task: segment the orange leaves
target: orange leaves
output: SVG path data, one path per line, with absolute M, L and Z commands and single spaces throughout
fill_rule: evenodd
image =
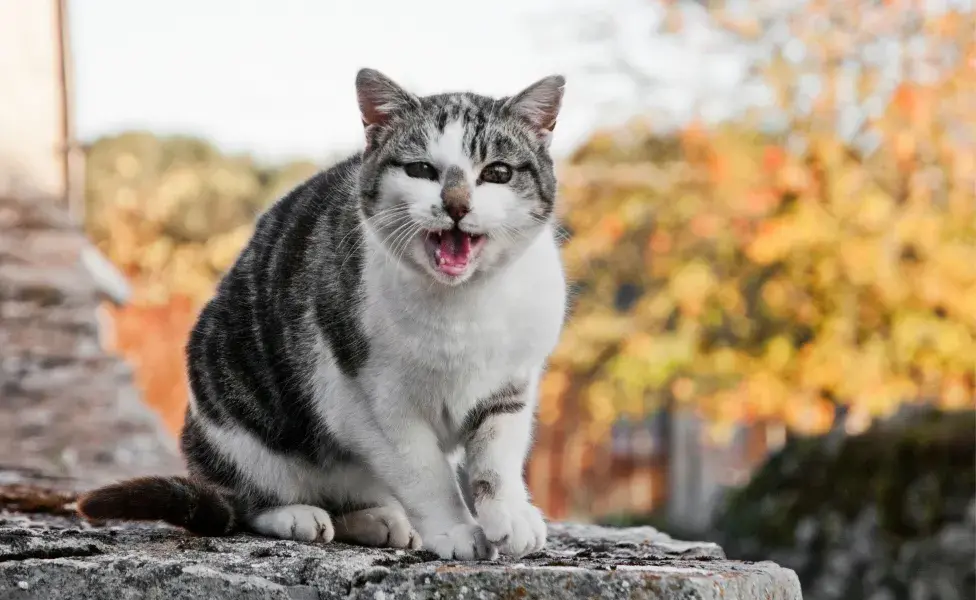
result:
M 905 121 L 923 118 L 956 119 L 933 100 L 939 92 L 903 86 L 896 94 L 889 115 L 905 114 L 877 121 L 884 142 L 874 155 L 864 157 L 828 131 L 798 131 L 808 142 L 799 153 L 733 126 L 711 131 L 696 123 L 678 136 L 681 152 L 636 173 L 568 191 L 575 200 L 568 215 L 576 233 L 566 247 L 567 267 L 588 282 L 553 363 L 552 377 L 569 380 L 560 402 L 581 402 L 587 409 L 589 434 L 605 430 L 620 414 L 635 414 L 668 399 L 693 405 L 714 422 L 773 418 L 800 432 L 822 432 L 832 424 L 835 403 L 848 404 L 860 422 L 891 413 L 901 403 L 927 397 L 948 408 L 976 406 L 976 171 L 976 157 L 957 127 L 941 128 Z M 657 140 L 644 128 L 642 144 L 625 135 L 601 135 L 597 140 L 628 139 L 628 165 L 646 165 L 672 138 Z M 639 284 L 645 294 L 619 321 L 611 317 L 619 283 Z M 599 158 L 599 152 L 584 150 L 580 171 Z M 944 106 L 955 106 L 952 95 L 943 96 Z
M 768 174 L 775 174 L 779 169 L 783 167 L 786 162 L 786 150 L 781 146 L 771 146 L 765 146 L 763 151 L 762 164 L 763 170 Z
M 621 219 L 614 215 L 609 215 L 601 219 L 597 227 L 599 232 L 606 238 L 608 242 L 613 243 L 617 242 L 624 233 L 624 225 Z
M 935 118 L 935 114 L 938 108 L 938 89 L 930 86 L 924 86 L 908 83 L 902 83 L 895 90 L 892 97 L 891 106 L 895 113 L 912 125 L 924 125 L 932 122 Z

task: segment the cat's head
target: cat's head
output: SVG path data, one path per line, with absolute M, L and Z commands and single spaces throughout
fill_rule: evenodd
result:
M 542 79 L 512 97 L 496 99 L 468 93 L 452 93 L 421 97 L 410 93 L 376 70 L 364 69 L 357 74 L 356 87 L 366 138 L 360 187 L 367 227 L 401 266 L 425 273 L 444 284 L 457 285 L 477 274 L 502 268 L 528 245 L 551 219 L 557 186 L 548 147 L 561 102 L 565 80 L 557 75 Z

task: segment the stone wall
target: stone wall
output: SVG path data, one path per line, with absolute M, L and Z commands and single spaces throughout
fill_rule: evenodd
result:
M 95 528 L 59 517 L 0 516 L 0 598 L 15 600 L 116 600 L 122 598 L 297 600 L 369 599 L 374 600 L 414 599 L 519 600 L 601 599 L 800 600 L 800 587 L 794 573 L 768 562 L 748 563 L 728 560 L 715 544 L 679 542 L 649 527 L 616 530 L 593 526 L 553 525 L 546 549 L 520 560 L 502 559 L 493 562 L 459 563 L 440 561 L 427 552 L 363 548 L 338 543 L 320 544 L 277 541 L 259 537 L 193 538 L 173 529 L 147 525 Z
M 126 364 L 102 351 L 98 338 L 97 313 L 101 299 L 93 277 L 81 264 L 82 253 L 91 247 L 85 237 L 52 202 L 36 199 L 29 200 L 0 196 L 0 486 L 15 479 L 39 479 L 71 487 L 71 480 L 83 480 L 90 485 L 128 475 L 177 472 L 181 469 L 174 442 L 159 434 L 158 419 L 140 403 Z

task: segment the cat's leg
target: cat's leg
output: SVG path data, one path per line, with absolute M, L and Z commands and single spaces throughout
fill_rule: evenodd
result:
M 273 507 L 256 513 L 248 518 L 248 524 L 253 531 L 262 535 L 283 539 L 310 542 L 331 542 L 335 536 L 335 528 L 328 512 L 321 508 L 315 506 L 299 504 Z
M 419 549 L 423 546 L 420 534 L 412 527 L 402 506 L 393 499 L 389 504 L 378 506 L 340 515 L 335 520 L 336 540 L 366 546 Z
M 531 433 L 538 379 L 535 375 L 527 386 L 508 386 L 505 399 L 496 399 L 495 410 L 488 409 L 488 415 L 470 436 L 466 444 L 465 466 L 470 484 L 478 521 L 482 526 L 489 541 L 498 546 L 502 553 L 519 556 L 539 550 L 545 545 L 547 529 L 540 510 L 531 504 L 523 476 L 523 467 L 531 441 Z
M 342 431 L 344 441 L 363 463 L 369 473 L 403 508 L 409 522 L 419 533 L 424 547 L 444 559 L 481 560 L 494 558 L 497 553 L 468 509 L 461 495 L 455 472 L 441 448 L 437 436 L 421 409 L 430 403 L 404 395 L 411 388 L 398 379 L 396 370 L 389 369 L 354 384 L 339 376 L 327 378 L 330 383 L 329 395 L 332 400 L 317 405 L 324 422 L 332 431 Z M 385 501 L 365 503 L 386 506 Z
M 487 560 L 497 557 L 497 551 L 488 541 L 483 530 L 473 518 L 462 498 L 454 470 L 440 448 L 435 434 L 426 422 L 421 419 L 401 413 L 397 420 L 392 419 L 377 437 L 370 458 L 371 465 L 379 478 L 385 482 L 403 506 L 410 522 L 417 527 L 425 547 L 444 559 L 471 560 Z
M 376 478 L 381 481 L 403 507 L 409 521 L 419 533 L 424 547 L 444 559 L 473 560 L 487 560 L 497 556 L 497 551 L 488 541 L 482 529 L 474 519 L 463 500 L 454 470 L 439 445 L 437 437 L 428 422 L 413 410 L 414 403 L 406 401 L 387 406 L 385 410 L 357 413 L 355 418 L 346 417 L 344 426 L 348 436 L 360 444 L 359 452 Z M 357 406 L 346 405 L 346 411 L 364 410 L 365 402 Z

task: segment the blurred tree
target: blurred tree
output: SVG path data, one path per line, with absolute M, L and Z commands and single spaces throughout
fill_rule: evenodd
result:
M 255 216 L 267 205 L 321 168 L 307 160 L 276 166 L 259 165 L 248 156 L 226 156 L 205 141 L 188 137 L 160 138 L 148 133 L 133 132 L 99 140 L 89 149 L 87 164 L 87 231 L 102 250 L 134 280 L 138 304 L 160 305 L 174 296 L 184 296 L 198 304 L 208 299 L 218 278 L 234 261 L 238 252 L 250 237 Z
M 744 111 L 732 124 L 709 126 L 692 123 L 677 134 L 662 136 L 644 121 L 596 135 L 576 153 L 562 175 L 565 225 L 573 235 L 565 244 L 565 259 L 577 288 L 574 312 L 543 387 L 541 423 L 571 429 L 567 446 L 594 447 L 620 416 L 643 417 L 665 402 L 688 403 L 710 419 L 718 436 L 732 423 L 762 418 L 785 421 L 795 431 L 815 433 L 831 426 L 837 405 L 846 407 L 854 425 L 891 412 L 900 404 L 922 400 L 953 408 L 976 406 L 976 122 L 971 118 L 976 94 L 976 20 L 971 12 L 904 8 L 901 3 L 855 4 L 812 0 L 790 6 L 758 0 L 713 7 L 711 20 L 746 45 L 760 42 L 749 73 L 775 103 Z M 683 5 L 667 3 L 664 18 L 680 36 Z

